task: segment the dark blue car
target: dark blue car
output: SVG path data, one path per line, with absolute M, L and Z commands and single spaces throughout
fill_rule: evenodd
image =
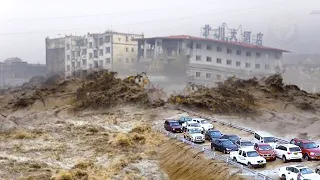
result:
M 232 151 L 238 151 L 238 147 L 233 143 L 230 140 L 226 139 L 216 139 L 211 142 L 211 148 L 214 152 L 215 150 L 217 151 L 224 152 L 222 153 L 227 154 L 231 152 Z
M 205 139 L 210 141 L 221 138 L 223 135 L 219 130 L 210 130 L 206 131 L 205 135 Z
M 178 121 L 179 124 L 181 125 L 186 122 L 189 121 L 193 120 L 192 119 L 191 117 L 181 117 Z
M 230 140 L 233 144 L 237 143 L 235 142 L 241 139 L 239 136 L 235 135 L 229 135 L 231 134 L 227 135 L 224 135 L 220 138 L 222 139 L 226 139 Z

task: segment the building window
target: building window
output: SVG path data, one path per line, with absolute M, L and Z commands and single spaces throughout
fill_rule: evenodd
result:
M 85 66 L 87 65 L 87 61 L 86 60 L 82 60 L 82 65 Z
M 131 52 L 134 52 L 134 48 L 131 48 Z
M 67 44 L 66 46 L 66 50 L 70 50 L 70 44 Z
M 99 38 L 99 45 L 103 45 L 103 38 Z
M 75 55 L 75 51 L 72 51 L 71 54 L 72 59 L 74 59 Z
M 201 73 L 200 72 L 196 72 L 196 77 L 200 77 L 201 75 Z
M 89 53 L 89 59 L 92 59 L 93 58 L 92 53 Z
M 98 51 L 96 50 L 94 50 L 94 58 L 97 58 L 98 56 Z
M 111 52 L 111 48 L 110 47 L 106 47 L 106 53 L 110 53 Z
M 211 78 L 211 73 L 206 73 L 206 78 Z
M 129 48 L 127 46 L 125 50 L 127 51 L 125 52 L 129 52 Z
M 201 61 L 201 56 L 197 55 L 196 56 L 196 61 Z
M 103 60 L 99 60 L 99 67 L 103 67 Z
M 67 65 L 67 71 L 70 71 L 70 65 Z
M 246 56 L 249 57 L 251 56 L 251 52 L 246 52 Z
M 92 42 L 89 42 L 89 48 L 92 48 L 93 46 Z
M 222 63 L 222 59 L 221 58 L 217 58 L 216 61 L 216 63 L 221 64 Z
M 261 52 L 257 52 L 256 54 L 256 58 L 260 58 L 261 56 Z
M 127 35 L 126 37 L 126 42 L 130 41 L 129 40 L 129 37 Z
M 255 64 L 255 68 L 258 69 L 260 69 L 260 64 Z
M 222 52 L 222 48 L 221 47 L 217 47 L 217 52 Z
M 106 58 L 106 64 L 110 64 L 111 63 L 111 59 L 110 58 Z
M 212 58 L 210 57 L 206 57 L 206 61 L 208 62 L 212 62 Z
M 201 49 L 201 44 L 196 44 L 196 49 Z
M 210 51 L 212 50 L 212 45 L 207 45 L 207 50 L 211 50 Z
M 110 42 L 110 36 L 106 36 L 105 38 L 105 42 L 108 43 Z
M 82 55 L 86 55 L 87 54 L 87 50 L 85 49 L 82 50 Z
M 103 56 L 103 49 L 100 49 L 99 52 L 99 56 Z
M 227 65 L 232 65 L 232 61 L 231 60 L 227 60 Z
M 72 62 L 71 64 L 71 68 L 74 69 L 75 67 L 75 62 Z
M 232 50 L 228 48 L 227 50 L 227 54 L 232 54 Z
M 241 66 L 241 63 L 240 62 L 236 62 L 236 66 L 239 67 Z
M 239 50 L 237 50 L 236 54 L 239 56 L 241 56 L 241 51 Z
M 219 74 L 217 74 L 216 77 L 217 80 L 221 80 L 221 75 Z
M 266 70 L 269 70 L 270 68 L 268 64 L 266 64 L 265 67 Z
M 71 60 L 70 59 L 70 55 L 67 55 L 67 61 Z
M 246 63 L 246 68 L 250 68 L 250 63 Z
M 79 57 L 80 55 L 80 51 L 76 51 L 76 57 Z

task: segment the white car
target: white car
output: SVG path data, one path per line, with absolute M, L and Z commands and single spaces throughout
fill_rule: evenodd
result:
M 315 173 L 313 170 L 308 167 L 301 165 L 293 165 L 289 166 L 281 167 L 279 171 L 279 176 L 281 180 L 320 180 L 320 175 Z M 300 177 L 300 178 L 297 177 L 301 176 Z
M 262 167 L 266 166 L 266 159 L 259 155 L 259 153 L 255 150 L 251 148 L 242 148 L 237 151 L 234 151 L 230 152 L 230 158 L 235 161 L 246 165 L 250 168 L 255 167 Z
M 302 157 L 302 152 L 299 146 L 298 146 L 291 144 L 280 144 L 282 145 L 278 145 L 275 149 L 276 157 L 281 158 L 284 163 L 291 160 L 297 160 L 302 161 L 303 155 Z
M 201 118 L 193 118 L 192 121 L 200 124 L 200 125 L 203 129 L 204 131 L 208 131 L 209 129 L 213 129 L 213 125 L 206 120 Z
M 202 132 L 203 130 L 203 129 L 199 123 L 193 121 L 189 121 L 185 123 L 183 127 L 183 129 L 185 129 L 189 127 L 192 127 L 200 129 Z
M 276 147 L 277 143 L 277 141 L 275 137 L 271 134 L 267 132 L 263 131 L 258 131 L 254 133 L 254 143 L 267 143 L 274 149 Z
M 205 136 L 201 133 L 201 129 L 193 127 L 188 127 L 184 129 L 184 138 L 192 142 L 201 142 L 201 143 L 205 142 Z

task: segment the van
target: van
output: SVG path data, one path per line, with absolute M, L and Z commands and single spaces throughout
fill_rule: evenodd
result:
M 275 148 L 277 144 L 277 141 L 274 136 L 268 133 L 269 132 L 260 131 L 259 132 L 255 132 L 254 135 L 254 142 L 257 143 L 267 143 L 273 148 Z

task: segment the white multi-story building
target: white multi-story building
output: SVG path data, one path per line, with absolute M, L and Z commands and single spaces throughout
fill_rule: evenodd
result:
M 47 74 L 60 74 L 66 76 L 74 75 L 83 71 L 83 70 L 106 69 L 118 70 L 119 69 L 125 69 L 131 67 L 137 60 L 137 41 L 134 41 L 135 38 L 143 38 L 143 34 L 131 34 L 106 31 L 105 33 L 93 34 L 88 33 L 86 36 L 66 36 L 62 38 L 50 39 L 46 37 L 46 54 Z
M 142 38 L 138 40 L 139 48 L 138 60 L 142 62 L 150 62 L 150 64 L 155 64 L 155 62 L 164 62 L 172 64 L 176 61 L 180 61 L 181 66 L 187 66 L 187 70 L 189 77 L 189 82 L 205 85 L 214 85 L 218 82 L 225 80 L 229 77 L 234 76 L 241 78 L 246 78 L 254 76 L 264 76 L 276 73 L 277 71 L 282 69 L 281 65 L 282 53 L 288 51 L 280 49 L 236 42 L 225 41 L 207 38 L 203 38 L 184 35 L 178 36 L 159 37 L 149 38 Z

